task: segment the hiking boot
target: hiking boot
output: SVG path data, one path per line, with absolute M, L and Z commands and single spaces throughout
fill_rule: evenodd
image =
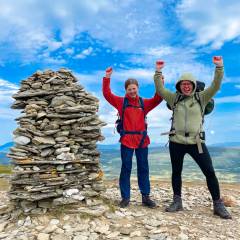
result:
M 168 207 L 166 207 L 165 211 L 168 212 L 174 212 L 183 210 L 182 201 L 181 196 L 175 195 L 174 194 L 173 201 Z
M 232 219 L 232 218 L 230 214 L 225 207 L 223 201 L 220 199 L 213 202 L 214 211 L 214 215 L 220 216 L 221 218 L 226 219 Z
M 154 201 L 150 199 L 149 195 L 142 195 L 142 203 L 143 205 L 148 207 L 151 208 L 155 208 L 157 206 L 155 202 Z
M 121 208 L 125 208 L 126 207 L 129 205 L 130 201 L 129 199 L 122 199 L 120 203 L 119 204 L 120 209 Z

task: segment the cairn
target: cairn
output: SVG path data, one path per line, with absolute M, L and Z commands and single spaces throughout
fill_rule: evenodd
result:
M 36 209 L 45 209 L 64 204 L 71 204 L 81 201 L 85 201 L 99 195 L 104 188 L 102 181 L 102 172 L 99 165 L 100 154 L 97 149 L 96 142 L 104 139 L 101 133 L 101 127 L 105 125 L 98 117 L 97 113 L 98 109 L 98 99 L 85 91 L 81 85 L 77 84 L 77 80 L 72 74 L 70 70 L 62 68 L 58 71 L 47 70 L 43 72 L 38 71 L 27 79 L 22 81 L 20 89 L 13 97 L 16 100 L 12 106 L 13 109 L 23 109 L 21 116 L 16 119 L 19 126 L 14 132 L 14 138 L 15 146 L 10 149 L 11 151 L 8 155 L 12 160 L 14 173 L 11 183 L 11 188 L 9 194 L 10 198 L 15 204 L 26 212 L 36 212 Z

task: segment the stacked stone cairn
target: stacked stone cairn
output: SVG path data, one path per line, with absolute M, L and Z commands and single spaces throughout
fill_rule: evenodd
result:
M 104 187 L 102 180 L 102 173 L 99 162 L 100 158 L 96 143 L 104 139 L 101 133 L 101 127 L 105 125 L 98 117 L 97 113 L 98 109 L 98 99 L 85 91 L 83 87 L 77 83 L 77 79 L 73 75 L 70 70 L 62 68 L 58 71 L 47 70 L 43 72 L 38 71 L 27 79 L 22 81 L 20 89 L 13 97 L 16 100 L 12 106 L 13 109 L 23 109 L 21 116 L 16 119 L 18 127 L 14 132 L 14 140 L 15 144 L 8 155 L 12 160 L 14 174 L 11 180 L 11 188 L 9 192 L 10 200 L 20 209 L 24 209 L 25 212 L 36 212 L 36 209 L 41 210 L 50 208 L 65 204 L 82 203 L 88 199 L 93 199 L 100 194 Z

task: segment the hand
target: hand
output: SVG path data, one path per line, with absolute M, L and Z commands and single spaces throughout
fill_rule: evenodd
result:
M 108 67 L 105 71 L 105 75 L 106 73 L 105 77 L 107 78 L 111 78 L 111 75 L 113 71 L 112 67 Z
M 223 61 L 222 56 L 214 56 L 213 58 L 213 62 L 216 66 L 221 67 L 223 66 Z
M 162 60 L 157 60 L 156 63 L 156 71 L 159 71 L 159 73 L 164 66 L 164 61 Z

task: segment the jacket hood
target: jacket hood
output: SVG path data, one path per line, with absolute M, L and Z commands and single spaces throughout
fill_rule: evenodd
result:
M 180 82 L 185 80 L 186 82 L 186 80 L 191 82 L 193 85 L 193 90 L 191 95 L 193 95 L 195 93 L 197 85 L 196 83 L 197 81 L 195 77 L 190 73 L 183 73 L 178 80 L 175 86 L 176 86 L 176 90 L 180 93 L 181 93 L 180 86 Z

